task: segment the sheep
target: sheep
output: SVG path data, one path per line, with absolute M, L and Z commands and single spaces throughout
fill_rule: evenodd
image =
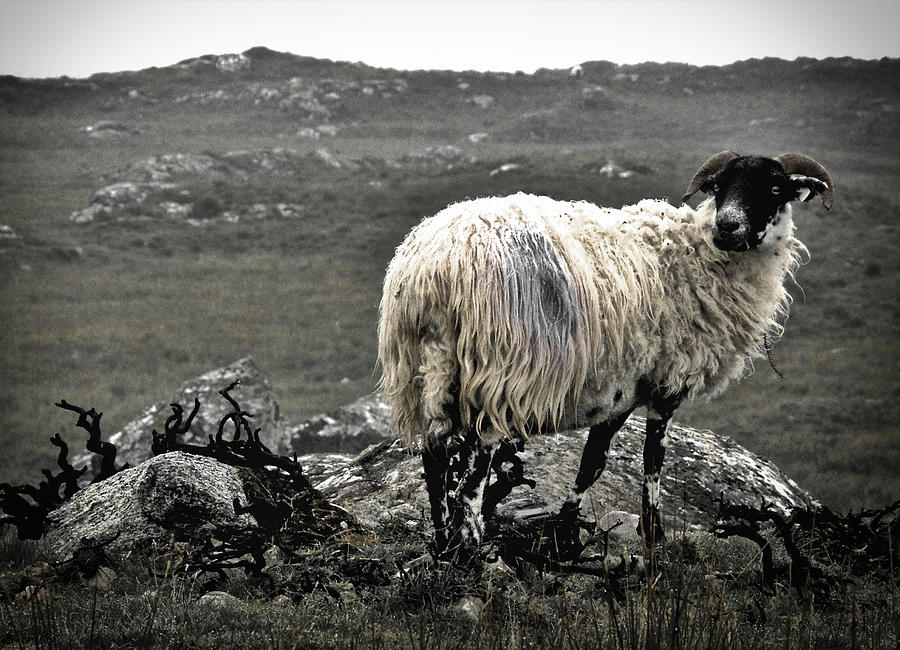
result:
M 795 235 L 790 202 L 820 196 L 826 210 L 834 203 L 834 184 L 823 166 L 802 154 L 786 154 L 773 159 L 724 151 L 705 161 L 690 182 L 679 208 L 655 199 L 616 209 L 525 194 L 469 200 L 453 204 L 416 226 L 397 249 L 385 276 L 378 331 L 381 385 L 391 406 L 393 424 L 407 445 L 420 448 L 435 534 L 434 549 L 441 557 L 475 556 L 490 508 L 512 488 L 488 483 L 492 465 L 500 478 L 500 466 L 532 434 L 589 426 L 589 434 L 572 488 L 553 520 L 574 530 L 584 495 L 604 469 L 612 438 L 636 408 L 647 407 L 642 508 L 637 531 L 650 543 L 663 539 L 659 484 L 670 421 L 682 400 L 720 394 L 731 380 L 742 377 L 748 358 L 762 353 L 764 339 L 779 337 L 790 300 L 783 284 L 807 252 Z M 699 190 L 709 195 L 695 210 L 685 203 Z M 485 498 L 496 487 L 505 493 Z

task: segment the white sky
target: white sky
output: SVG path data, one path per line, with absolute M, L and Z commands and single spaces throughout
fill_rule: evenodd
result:
M 258 45 L 302 55 L 405 69 L 532 71 L 539 67 L 564 68 L 583 61 L 604 59 L 620 63 L 676 61 L 718 65 L 753 57 L 775 56 L 787 59 L 847 55 L 867 59 L 900 56 L 900 0 L 630 0 L 475 0 L 358 0 L 0 0 L 0 73 L 28 77 L 84 77 L 94 73 L 167 66 L 198 55 L 240 52 Z

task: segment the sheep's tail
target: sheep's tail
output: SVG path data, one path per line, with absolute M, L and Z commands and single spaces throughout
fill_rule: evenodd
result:
M 455 400 L 454 391 L 458 376 L 453 329 L 445 311 L 435 307 L 444 302 L 444 290 L 433 283 L 426 265 L 413 263 L 401 247 L 388 269 L 380 305 L 380 318 L 378 330 L 378 355 L 382 370 L 380 385 L 391 408 L 391 417 L 394 428 L 409 447 L 415 447 L 431 425 L 436 428 L 433 433 L 440 436 L 450 430 L 449 410 Z

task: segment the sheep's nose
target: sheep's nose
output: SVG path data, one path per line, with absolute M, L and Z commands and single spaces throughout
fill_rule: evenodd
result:
M 727 233 L 731 233 L 737 230 L 741 226 L 740 222 L 731 220 L 721 221 L 718 225 L 719 230 Z

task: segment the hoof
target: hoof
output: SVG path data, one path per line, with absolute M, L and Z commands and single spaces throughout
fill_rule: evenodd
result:
M 548 540 L 547 549 L 554 560 L 565 561 L 577 559 L 584 550 L 587 544 L 582 539 L 582 531 L 586 531 L 589 537 L 593 530 L 593 526 L 579 518 L 577 511 L 563 509 L 559 514 L 548 518 L 545 522 L 542 536 Z
M 662 544 L 665 540 L 665 532 L 658 520 L 655 520 L 649 525 L 642 519 L 636 530 L 638 537 L 647 545 L 651 545 Z
M 460 568 L 466 568 L 479 567 L 483 564 L 485 557 L 479 546 L 475 546 L 459 544 L 449 547 L 440 548 L 435 544 L 429 549 L 431 556 L 436 563 L 445 563 Z

